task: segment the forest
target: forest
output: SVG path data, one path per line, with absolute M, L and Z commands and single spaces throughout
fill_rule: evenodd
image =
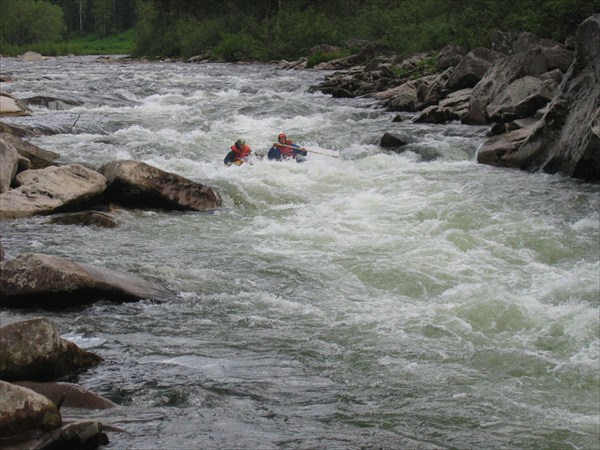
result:
M 469 49 L 489 45 L 493 31 L 529 31 L 541 37 L 564 41 L 585 18 L 600 11 L 600 0 L 252 0 L 2 0 L 2 13 L 0 17 L 0 54 L 17 55 L 29 49 L 50 55 L 93 53 L 120 53 L 124 51 L 138 57 L 161 58 L 186 58 L 203 53 L 214 59 L 230 61 L 290 59 L 308 55 L 313 47 L 326 44 L 349 54 L 357 43 L 368 41 L 397 54 L 439 49 L 447 44 L 456 44 Z M 81 46 L 82 39 L 93 43 L 107 42 L 104 46 Z M 330 57 L 344 56 L 333 53 Z

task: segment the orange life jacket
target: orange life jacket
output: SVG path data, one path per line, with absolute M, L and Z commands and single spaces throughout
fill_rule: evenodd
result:
M 235 153 L 236 157 L 234 161 L 238 161 L 243 160 L 249 156 L 250 156 L 251 152 L 251 148 L 246 144 L 245 144 L 239 148 L 235 145 L 231 146 L 231 150 Z

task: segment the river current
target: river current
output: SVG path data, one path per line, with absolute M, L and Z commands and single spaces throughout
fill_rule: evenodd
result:
M 44 253 L 158 279 L 176 294 L 168 302 L 106 303 L 63 312 L 0 310 L 2 324 L 44 315 L 57 322 L 63 336 L 102 356 L 106 361 L 71 380 L 120 404 L 120 408 L 91 414 L 127 432 L 109 434 L 109 448 L 130 449 L 597 449 L 600 431 L 600 266 L 599 185 L 552 175 L 502 169 L 476 164 L 476 154 L 488 128 L 457 124 L 433 125 L 391 121 L 395 116 L 370 99 L 336 99 L 308 89 L 323 80 L 324 72 L 275 70 L 273 65 L 154 63 L 100 63 L 88 56 L 31 62 L 2 58 L 0 71 L 15 79 L 1 88 L 19 98 L 44 95 L 78 103 L 55 109 L 33 106 L 33 116 L 4 121 L 52 128 L 57 134 L 30 139 L 35 145 L 60 153 L 62 162 L 81 162 L 94 167 L 116 159 L 136 159 L 216 188 L 223 198 L 223 207 L 209 213 L 128 211 L 117 212 L 118 229 L 49 225 L 46 218 L 31 218 L 1 223 L 2 246 L 10 257 L 25 252 Z M 309 153 L 306 163 L 258 161 L 238 167 L 226 167 L 222 160 L 235 140 L 242 137 L 257 152 L 265 152 L 281 131 L 304 147 L 327 155 Z M 411 142 L 403 154 L 384 151 L 377 142 L 388 131 Z M 90 417 L 90 413 L 66 410 L 66 417 Z

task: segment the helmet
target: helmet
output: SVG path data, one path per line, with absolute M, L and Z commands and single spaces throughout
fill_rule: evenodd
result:
M 235 142 L 235 146 L 239 148 L 240 147 L 244 146 L 245 144 L 245 140 L 243 139 L 239 139 Z
M 279 141 L 283 138 L 285 140 L 287 140 L 287 136 L 284 134 L 282 133 L 278 135 L 278 139 Z

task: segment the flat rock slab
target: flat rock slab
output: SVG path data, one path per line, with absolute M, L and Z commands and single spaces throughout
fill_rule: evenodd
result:
M 0 306 L 19 307 L 33 307 L 49 309 L 57 309 L 88 304 L 97 300 L 104 300 L 120 302 L 135 301 L 143 299 L 163 299 L 172 295 L 169 291 L 157 283 L 136 275 L 74 262 L 54 256 L 41 254 L 25 253 L 13 260 L 2 262 L 0 266 Z

